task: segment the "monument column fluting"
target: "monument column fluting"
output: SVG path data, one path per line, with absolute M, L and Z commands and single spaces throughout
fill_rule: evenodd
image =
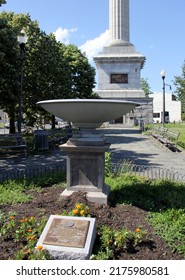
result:
M 128 43 L 130 41 L 129 14 L 129 0 L 109 0 L 109 19 L 110 39 L 110 45 L 116 45 Z

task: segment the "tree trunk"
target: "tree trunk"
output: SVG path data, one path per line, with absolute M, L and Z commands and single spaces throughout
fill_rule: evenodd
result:
M 14 116 L 10 116 L 10 120 L 9 133 L 11 134 L 15 134 L 16 133 L 15 126 L 15 117 Z
M 51 125 L 51 129 L 55 129 L 55 117 L 56 116 L 52 115 Z

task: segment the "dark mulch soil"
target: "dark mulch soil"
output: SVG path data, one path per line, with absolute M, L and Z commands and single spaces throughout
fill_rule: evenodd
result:
M 89 206 L 91 216 L 96 218 L 97 226 L 106 225 L 117 228 L 121 228 L 125 227 L 134 231 L 137 227 L 141 227 L 148 232 L 147 237 L 149 241 L 144 244 L 135 252 L 120 253 L 117 259 L 132 260 L 178 260 L 183 258 L 179 254 L 175 253 L 166 245 L 164 241 L 155 234 L 153 229 L 147 220 L 147 212 L 134 206 L 126 205 L 121 205 L 114 207 L 110 205 L 98 205 L 87 201 L 85 194 L 81 192 L 75 193 L 71 196 L 60 201 L 61 188 L 51 187 L 47 188 L 43 188 L 41 192 L 32 192 L 34 198 L 32 202 L 16 205 L 12 205 L 0 206 L 0 210 L 5 213 L 12 211 L 16 211 L 22 217 L 28 217 L 33 216 L 38 217 L 44 216 L 48 217 L 52 214 L 62 214 L 66 210 L 72 210 L 76 203 L 83 203 Z M 18 244 L 15 243 L 11 240 L 4 242 L 0 239 L 0 259 L 2 260 L 13 259 L 13 256 L 16 250 L 20 249 Z

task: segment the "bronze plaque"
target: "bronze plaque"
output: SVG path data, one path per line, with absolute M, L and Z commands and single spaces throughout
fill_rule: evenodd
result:
M 128 74 L 111 74 L 111 83 L 124 84 L 128 84 Z
M 89 227 L 89 225 L 90 221 L 67 219 L 54 218 L 52 222 L 44 239 L 43 244 L 44 244 L 69 247 L 84 248 Z

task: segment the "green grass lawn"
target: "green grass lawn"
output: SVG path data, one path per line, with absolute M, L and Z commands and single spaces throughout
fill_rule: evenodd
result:
M 180 133 L 178 141 L 179 142 L 183 143 L 185 146 L 185 123 L 181 124 L 177 123 L 174 124 L 172 123 L 168 124 L 165 124 L 165 127 L 170 128 L 172 130 L 176 131 Z

